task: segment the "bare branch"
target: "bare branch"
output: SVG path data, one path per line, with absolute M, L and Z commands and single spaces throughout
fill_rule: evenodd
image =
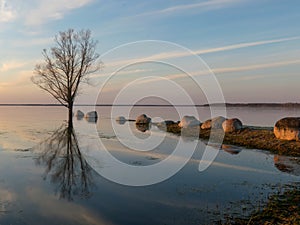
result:
M 51 48 L 49 53 L 44 49 L 42 54 L 45 61 L 41 64 L 37 64 L 35 68 L 35 76 L 32 77 L 32 82 L 36 84 L 36 85 L 50 94 L 63 105 L 69 108 L 72 108 L 74 100 L 78 93 L 79 86 L 84 80 L 88 78 L 88 75 L 99 70 L 102 64 L 98 62 L 99 54 L 96 53 L 97 42 L 92 39 L 90 30 L 83 30 L 76 32 L 72 29 L 61 32 L 55 36 L 54 40 L 55 46 Z

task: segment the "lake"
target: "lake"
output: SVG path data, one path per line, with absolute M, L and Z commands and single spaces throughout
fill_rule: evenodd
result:
M 263 205 L 270 194 L 277 192 L 284 185 L 300 181 L 300 158 L 280 156 L 257 149 L 245 149 L 241 147 L 224 145 L 219 148 L 212 145 L 210 150 L 217 155 L 206 170 L 199 171 L 199 165 L 207 147 L 205 142 L 190 138 L 182 138 L 159 129 L 154 124 L 150 127 L 137 127 L 133 122 L 119 123 L 115 122 L 115 116 L 129 112 L 129 118 L 134 119 L 139 115 L 145 113 L 155 121 L 168 120 L 179 121 L 180 117 L 175 107 L 96 107 L 99 117 L 97 121 L 78 120 L 74 117 L 73 128 L 68 127 L 66 109 L 62 107 L 48 107 L 0 106 L 0 224 L 156 224 L 213 224 L 229 215 L 246 216 Z M 246 125 L 272 127 L 278 119 L 288 116 L 299 116 L 299 109 L 262 107 L 228 107 L 226 117 L 238 117 Z M 197 107 L 198 118 L 202 121 L 210 118 L 210 108 Z M 189 116 L 191 108 L 183 106 L 182 111 Z M 175 153 L 178 145 L 179 153 L 168 161 L 169 156 Z M 90 107 L 75 107 L 87 113 Z M 110 161 L 107 153 L 117 161 Z

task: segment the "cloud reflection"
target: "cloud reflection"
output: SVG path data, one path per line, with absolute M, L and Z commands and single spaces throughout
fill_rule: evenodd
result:
M 13 192 L 9 190 L 2 188 L 0 188 L 0 215 L 4 213 L 4 214 L 8 212 L 10 209 L 11 204 L 16 201 L 16 194 Z

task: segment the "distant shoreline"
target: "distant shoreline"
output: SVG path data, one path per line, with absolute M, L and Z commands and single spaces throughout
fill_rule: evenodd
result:
M 226 104 L 220 103 L 213 103 L 215 104 L 188 105 L 168 105 L 158 104 L 140 104 L 136 105 L 126 104 L 116 104 L 118 105 L 111 104 L 96 104 L 98 105 L 83 104 L 73 105 L 76 106 L 97 106 L 101 107 L 102 106 L 106 107 L 113 106 L 126 107 L 130 106 L 141 107 L 210 107 L 208 106 L 215 107 L 224 107 L 222 106 L 231 107 L 273 107 L 294 108 L 300 108 L 300 103 L 224 103 Z M 15 106 L 40 107 L 65 107 L 59 104 L 0 104 L 0 108 L 2 106 Z

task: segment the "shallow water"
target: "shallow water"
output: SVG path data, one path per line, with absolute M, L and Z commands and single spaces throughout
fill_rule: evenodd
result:
M 67 129 L 66 120 L 67 111 L 61 107 L 0 107 L 0 224 L 211 224 L 227 215 L 246 215 L 265 201 L 268 195 L 276 191 L 285 184 L 300 181 L 299 159 L 274 155 L 260 150 L 245 149 L 233 146 L 211 147 L 217 154 L 211 165 L 205 170 L 200 172 L 198 168 L 206 147 L 205 143 L 190 139 L 184 139 L 160 130 L 154 125 L 143 133 L 132 123 L 118 124 L 111 115 L 111 107 L 97 107 L 99 118 L 97 123 L 88 122 L 84 119 L 74 121 L 74 130 Z M 131 174 L 118 170 L 112 162 L 107 161 L 105 157 L 94 160 L 92 155 L 106 150 L 118 160 L 139 170 L 163 162 L 174 150 L 178 143 L 182 143 L 179 151 L 188 151 L 194 147 L 193 156 L 182 169 L 169 178 L 153 185 L 136 187 L 122 185 L 104 178 L 101 173 L 115 171 L 121 180 L 131 179 Z M 273 126 L 280 117 L 297 116 L 298 110 L 274 108 L 227 108 L 227 117 L 238 117 L 247 125 Z M 145 113 L 156 120 L 169 119 L 176 121 L 180 119 L 175 109 L 170 107 L 135 107 L 130 112 L 129 117 L 134 119 L 138 114 Z M 209 118 L 210 112 L 208 108 L 198 108 L 198 118 L 203 121 Z M 183 164 L 186 155 L 180 155 L 170 160 L 169 166 Z M 94 144 L 99 137 L 104 149 Z M 114 109 L 122 115 L 124 107 Z M 145 181 L 149 175 L 156 176 L 158 172 L 151 174 L 145 174 Z M 88 107 L 79 107 L 82 111 L 87 112 Z M 190 114 L 187 106 L 183 110 Z M 137 175 L 136 179 L 144 178 Z

